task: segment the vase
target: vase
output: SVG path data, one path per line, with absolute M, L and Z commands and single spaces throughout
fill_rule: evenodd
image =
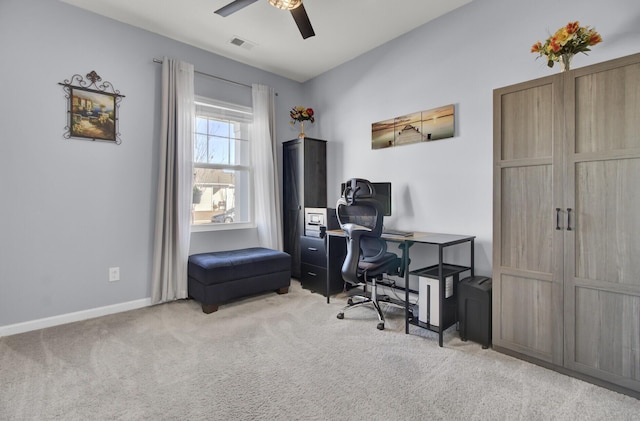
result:
M 574 55 L 572 54 L 562 54 L 559 61 L 560 67 L 560 71 L 562 72 L 569 71 L 571 67 L 571 61 Z
M 306 135 L 305 136 L 304 129 L 304 121 L 300 121 L 300 132 L 298 136 L 299 139 L 304 139 Z

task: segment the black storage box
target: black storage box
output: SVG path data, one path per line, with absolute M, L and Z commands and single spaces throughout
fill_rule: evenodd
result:
M 463 279 L 458 286 L 458 315 L 460 336 L 463 341 L 470 340 L 481 343 L 484 350 L 491 345 L 491 330 L 492 322 L 491 318 L 492 284 L 492 278 L 476 276 Z

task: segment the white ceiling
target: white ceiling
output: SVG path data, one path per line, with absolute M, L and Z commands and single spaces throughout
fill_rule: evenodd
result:
M 212 13 L 233 0 L 60 0 L 67 3 L 114 19 L 297 81 L 303 82 L 356 57 L 456 8 L 468 3 L 473 0 L 304 0 L 304 5 L 317 36 L 303 40 L 290 12 L 277 9 L 270 5 L 267 0 L 260 0 L 227 17 L 223 17 Z M 242 46 L 236 46 L 229 42 L 236 37 L 248 42 Z

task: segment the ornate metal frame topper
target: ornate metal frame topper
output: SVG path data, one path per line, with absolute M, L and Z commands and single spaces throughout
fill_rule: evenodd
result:
M 112 142 L 116 144 L 121 144 L 120 134 L 118 130 L 118 111 L 120 102 L 125 96 L 115 89 L 111 83 L 103 80 L 94 70 L 85 75 L 87 80 L 77 74 L 73 75 L 70 80 L 65 80 L 61 83 L 68 103 L 67 112 L 67 125 L 63 136 L 68 139 L 71 137 Z

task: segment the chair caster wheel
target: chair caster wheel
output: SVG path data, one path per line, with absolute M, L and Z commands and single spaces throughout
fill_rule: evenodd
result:
M 383 322 L 379 323 L 378 322 L 377 329 L 380 330 L 384 330 L 384 326 L 385 327 Z
M 347 300 L 347 304 L 350 306 L 352 306 L 354 304 L 352 298 L 350 298 Z
M 337 316 L 338 319 L 344 319 L 344 313 L 340 312 L 342 313 L 338 313 Z

